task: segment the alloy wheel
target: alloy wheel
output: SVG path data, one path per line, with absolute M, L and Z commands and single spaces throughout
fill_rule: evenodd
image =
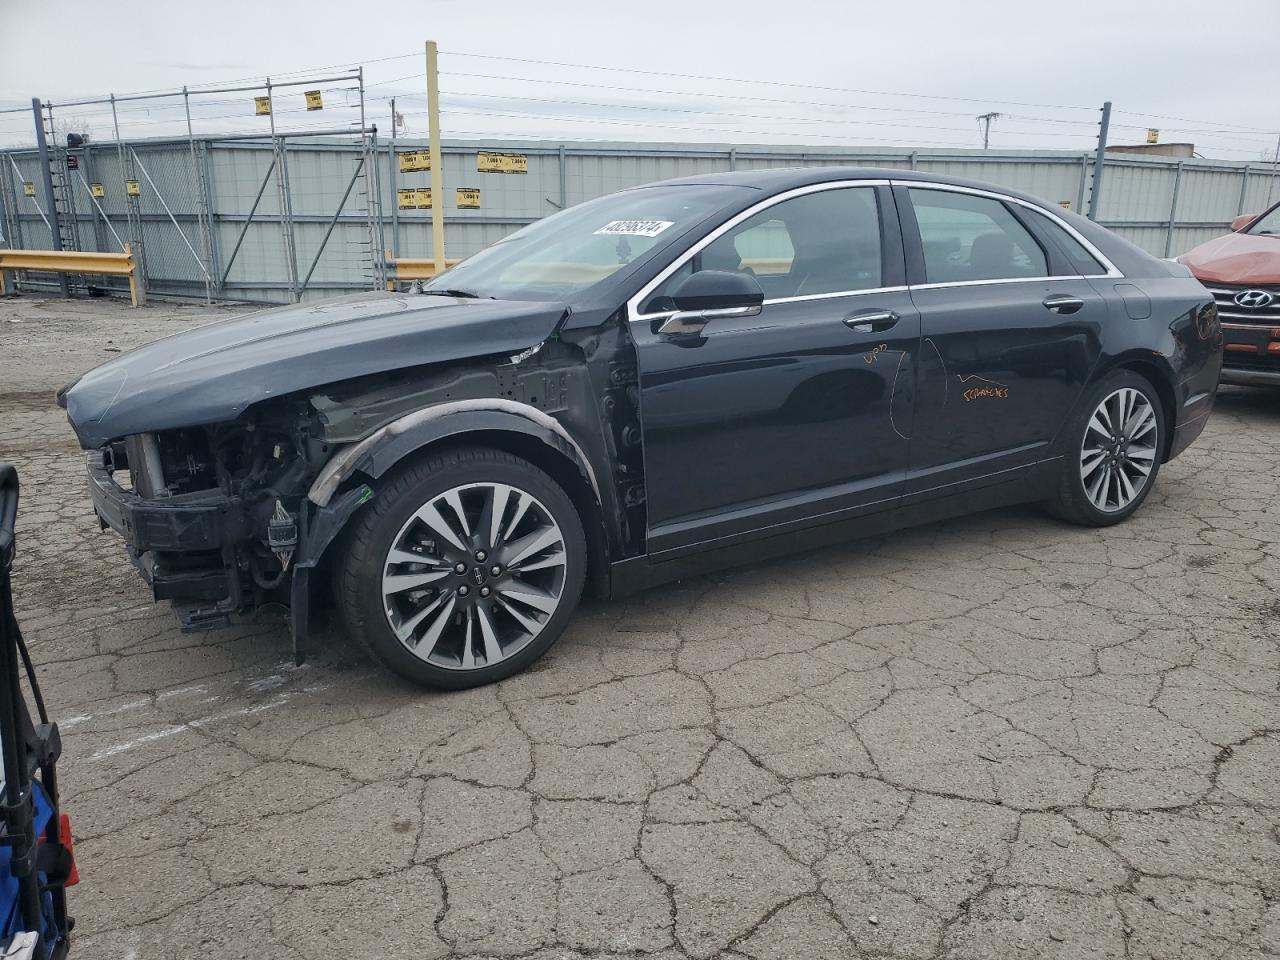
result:
M 1157 414 L 1149 398 L 1141 390 L 1124 386 L 1105 397 L 1094 411 L 1087 424 L 1080 452 L 1080 474 L 1086 495 L 1094 507 L 1103 512 L 1112 513 L 1125 509 L 1139 496 L 1147 484 L 1156 463 L 1159 435 Z
M 460 671 L 488 667 L 515 655 L 537 637 L 558 609 L 565 585 L 566 549 L 561 529 L 548 509 L 528 492 L 503 483 L 474 483 L 455 487 L 426 501 L 406 521 L 393 540 L 383 562 L 382 587 L 384 611 L 393 633 L 412 654 L 434 665 Z

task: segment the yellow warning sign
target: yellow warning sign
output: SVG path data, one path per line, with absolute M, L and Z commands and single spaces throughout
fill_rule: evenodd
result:
M 103 184 L 99 182 L 94 182 L 90 184 L 90 191 L 93 198 L 97 199 L 101 199 L 105 198 L 105 190 Z
M 399 209 L 430 209 L 432 205 L 431 188 L 402 188 L 397 191 L 397 205 Z
M 23 181 L 23 192 L 25 196 L 34 197 L 35 193 L 34 183 L 30 181 Z
M 322 92 L 319 90 L 305 91 L 306 110 L 310 111 L 314 111 L 323 109 Z
M 528 174 L 528 155 L 485 152 L 477 152 L 477 172 L 521 174 Z
M 1146 132 L 1146 144 L 1158 144 L 1159 130 L 1155 128 L 1148 128 Z
M 479 188 L 458 187 L 456 190 L 456 204 L 459 209 L 479 209 L 481 205 L 480 192 Z
M 429 151 L 409 151 L 399 154 L 399 172 L 429 171 L 431 167 Z
M 1071 200 L 1060 200 L 1058 203 L 1059 206 L 1064 209 L 1071 209 Z
M 126 190 L 127 196 L 138 197 L 141 193 L 139 180 L 126 180 L 125 182 Z
M 255 115 L 269 115 L 272 113 L 270 96 L 254 97 L 255 109 Z

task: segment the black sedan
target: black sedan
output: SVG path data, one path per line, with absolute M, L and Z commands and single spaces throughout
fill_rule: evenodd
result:
M 95 369 L 59 393 L 85 449 L 96 513 L 120 534 L 156 598 L 172 600 L 185 627 L 215 627 L 273 601 L 289 604 L 300 654 L 314 607 L 333 601 L 350 634 L 396 671 L 429 686 L 465 688 L 520 671 L 550 647 L 571 617 L 585 583 L 614 597 L 692 572 L 996 505 L 1040 501 L 1057 517 L 1090 527 L 1117 523 L 1139 509 L 1163 464 L 1199 435 L 1214 403 L 1223 345 L 1213 299 L 1183 266 L 1158 260 L 1093 223 L 1029 197 L 989 186 L 898 171 L 826 168 L 737 173 L 656 183 L 591 201 L 535 223 L 447 271 L 418 294 L 373 294 L 267 311 L 157 342 Z

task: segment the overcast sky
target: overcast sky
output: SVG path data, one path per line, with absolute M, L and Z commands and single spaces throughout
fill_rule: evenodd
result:
M 1254 160 L 1273 153 L 1280 122 L 1280 0 L 1157 0 L 829 2 L 775 0 L 491 3 L 468 0 L 346 2 L 134 0 L 124 8 L 104 7 L 100 0 L 0 0 L 0 107 L 22 107 L 35 95 L 53 101 L 272 77 L 318 79 L 364 64 L 369 117 L 385 136 L 390 124 L 389 98 L 396 95 L 405 137 L 426 134 L 422 42 L 433 38 L 440 44 L 444 136 L 518 138 L 981 147 L 978 114 L 999 112 L 991 127 L 992 148 L 1086 148 L 1093 140 L 1100 103 L 1114 101 L 1112 143 L 1142 141 L 1147 127 L 1159 128 L 1161 141 L 1193 141 L 1203 156 Z M 353 83 L 323 82 L 325 110 L 306 112 L 300 87 L 277 90 L 275 118 L 279 128 L 348 128 L 359 119 Z M 196 132 L 266 131 L 267 119 L 253 116 L 253 92 L 202 95 L 192 99 Z M 122 133 L 134 137 L 185 133 L 181 98 L 121 105 Z M 109 107 L 55 108 L 61 125 L 87 128 L 98 141 L 112 136 Z M 0 114 L 0 145 L 30 141 L 30 114 Z

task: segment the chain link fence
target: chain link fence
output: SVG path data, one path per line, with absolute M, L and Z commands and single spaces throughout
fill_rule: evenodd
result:
M 380 286 L 385 282 L 377 130 L 365 124 L 362 73 L 334 77 L 81 101 L 56 106 L 35 102 L 28 119 L 40 126 L 47 149 L 16 149 L 0 152 L 0 222 L 8 248 L 120 252 L 127 244 L 137 260 L 145 290 L 152 295 L 255 302 L 297 302 L 305 297 Z M 70 279 L 73 292 L 122 292 L 123 280 L 79 275 Z M 60 279 L 30 271 L 19 279 L 19 287 L 38 289 L 59 285 Z M 292 115 L 322 109 L 326 96 L 338 119 L 307 123 Z M 185 120 L 186 138 L 151 136 L 155 125 L 173 126 Z M 245 129 L 226 131 L 226 120 L 243 117 Z M 200 132 L 201 124 L 221 128 L 219 133 Z

